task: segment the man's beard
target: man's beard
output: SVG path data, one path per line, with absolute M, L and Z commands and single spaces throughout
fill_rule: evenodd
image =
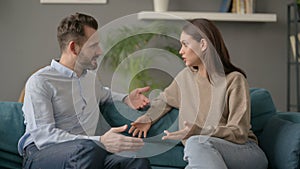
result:
M 98 66 L 97 60 L 98 56 L 94 56 L 91 60 L 86 60 L 78 61 L 79 66 L 84 70 L 95 70 Z

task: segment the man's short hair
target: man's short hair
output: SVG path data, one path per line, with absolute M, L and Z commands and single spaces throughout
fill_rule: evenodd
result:
M 57 29 L 57 40 L 58 38 L 59 45 L 61 52 L 63 52 L 70 41 L 74 41 L 78 43 L 81 47 L 83 45 L 85 37 L 84 26 L 87 26 L 92 28 L 96 30 L 98 29 L 98 24 L 96 20 L 96 19 L 91 16 L 85 14 L 79 13 L 75 13 L 75 14 L 68 16 L 61 21 Z

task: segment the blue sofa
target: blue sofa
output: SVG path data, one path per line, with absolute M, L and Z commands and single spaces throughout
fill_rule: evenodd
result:
M 250 90 L 251 102 L 251 117 L 252 129 L 258 137 L 260 146 L 266 154 L 269 161 L 269 169 L 300 169 L 300 113 L 294 112 L 277 112 L 272 100 L 270 93 L 267 90 L 259 88 L 253 88 Z M 22 164 L 22 157 L 18 155 L 17 148 L 17 143 L 24 131 L 23 119 L 21 107 L 22 107 L 22 103 L 12 102 L 0 102 L 0 168 L 16 168 L 20 169 Z M 150 140 L 145 139 L 146 143 L 152 143 L 159 149 L 164 149 L 163 153 L 155 154 L 149 158 L 153 169 L 167 169 L 184 168 L 186 162 L 182 160 L 183 154 L 183 145 L 179 142 L 168 141 L 164 142 L 154 140 L 161 137 L 163 130 L 167 129 L 173 131 L 177 130 L 177 120 L 178 110 L 174 109 L 152 126 L 151 130 L 149 132 Z M 131 120 L 139 116 L 145 112 L 130 109 L 129 107 L 120 102 L 116 102 L 116 103 L 104 106 L 100 106 L 102 114 L 108 123 L 112 126 L 119 126 L 125 124 L 130 124 Z M 147 152 L 152 151 L 148 148 Z

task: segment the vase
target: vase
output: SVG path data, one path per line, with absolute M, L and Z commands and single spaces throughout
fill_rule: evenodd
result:
M 154 6 L 154 11 L 157 12 L 164 12 L 168 10 L 168 8 L 169 0 L 153 0 Z

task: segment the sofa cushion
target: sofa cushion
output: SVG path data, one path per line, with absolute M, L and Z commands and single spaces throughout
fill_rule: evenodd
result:
M 18 153 L 17 148 L 17 144 L 19 139 L 23 134 L 25 130 L 24 127 L 24 120 L 21 108 L 22 104 L 21 103 L 9 102 L 0 102 L 0 134 L 1 138 L 0 145 L 0 168 L 21 168 L 22 164 L 22 158 Z
M 275 115 L 276 109 L 273 102 L 272 98 L 270 94 L 266 89 L 260 88 L 251 88 L 250 90 L 251 104 L 251 120 L 252 130 L 257 137 L 258 135 L 258 139 L 260 139 L 260 135 L 265 125 L 272 116 Z
M 151 126 L 146 138 L 144 140 L 146 144 L 145 149 L 141 153 L 142 155 L 146 154 L 146 157 L 150 157 L 149 158 L 151 165 L 160 166 L 169 166 L 185 168 L 186 163 L 183 159 L 183 146 L 181 142 L 177 141 L 169 141 L 171 140 L 164 141 L 160 140 L 164 134 L 163 131 L 167 129 L 167 130 L 172 131 L 178 131 L 178 123 L 177 119 L 178 115 L 178 109 L 173 109 L 164 116 L 161 119 Z M 125 104 L 121 102 L 115 102 L 113 103 L 107 104 L 100 106 L 100 110 L 107 122 L 113 127 L 121 126 L 126 124 L 130 127 L 130 123 L 140 116 L 144 114 L 147 110 L 140 111 L 132 109 Z M 125 135 L 130 135 L 126 132 L 124 132 Z M 146 145 L 149 144 L 149 146 Z
M 299 163 L 300 151 L 300 113 L 280 113 L 272 117 L 266 126 L 261 136 L 260 145 L 267 157 L 269 161 L 269 167 L 273 169 L 300 169 Z
M 182 146 L 178 146 L 178 145 L 173 148 L 159 155 L 154 156 L 150 158 L 149 159 L 152 166 L 169 167 L 169 166 L 181 168 L 184 168 L 187 164 L 184 160 L 183 162 L 184 151 L 184 147 Z M 164 160 L 164 159 L 168 159 L 169 160 Z
M 116 101 L 117 102 L 107 104 L 100 106 L 100 110 L 107 122 L 113 127 L 117 127 L 126 124 L 127 124 L 129 127 L 131 123 L 146 112 L 145 110 L 141 111 L 135 110 L 131 108 L 122 102 Z M 154 136 L 162 134 L 164 130 L 168 129 L 166 130 L 174 131 L 178 130 L 178 123 L 177 121 L 178 111 L 177 109 L 173 109 L 168 113 L 168 116 L 164 116 L 158 121 L 153 125 L 151 127 L 148 133 L 148 136 Z

